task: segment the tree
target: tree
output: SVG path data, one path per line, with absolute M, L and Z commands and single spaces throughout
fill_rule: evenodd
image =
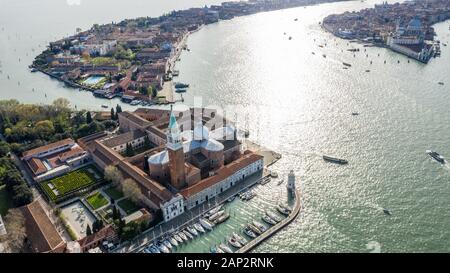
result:
M 86 230 L 86 235 L 88 236 L 92 235 L 92 232 L 90 227 L 88 223 Z
M 113 220 L 120 219 L 120 215 L 118 211 L 116 206 L 114 205 L 113 204 L 112 211 L 112 218 Z
M 55 132 L 55 129 L 53 125 L 53 122 L 49 120 L 44 120 L 36 123 L 35 127 L 35 131 L 38 137 L 39 136 L 41 138 L 46 139 L 50 138 Z
M 18 207 L 29 204 L 33 201 L 33 196 L 32 192 L 26 183 L 25 182 L 18 185 L 13 186 L 13 203 Z
M 92 231 L 92 233 L 96 233 L 97 232 L 103 228 L 104 224 L 102 220 L 96 220 L 95 222 L 94 220 Z
M 116 120 L 117 119 L 115 113 L 114 108 L 111 108 L 111 120 Z
M 104 172 L 105 178 L 106 180 L 111 182 L 113 186 L 117 187 L 117 186 L 121 184 L 124 179 L 121 172 L 117 169 L 117 167 L 111 165 L 106 167 Z
M 87 111 L 86 116 L 86 123 L 89 124 L 93 121 L 92 119 L 91 112 L 89 111 Z
M 118 118 L 118 114 L 122 112 L 122 109 L 120 105 L 118 104 L 117 103 L 116 110 L 116 114 Z
M 152 98 L 156 98 L 158 93 L 158 92 L 156 88 L 152 88 L 151 90 L 151 94 Z
M 134 150 L 131 144 L 129 143 L 126 144 L 125 156 L 130 157 L 134 155 Z
M 0 157 L 3 157 L 7 155 L 10 151 L 10 147 L 8 143 L 4 141 L 0 141 Z
M 53 105 L 56 109 L 58 111 L 66 111 L 70 110 L 70 101 L 65 98 L 59 98 L 53 101 Z
M 132 179 L 128 178 L 122 184 L 122 190 L 125 196 L 129 197 L 133 202 L 138 203 L 142 200 L 142 193 L 140 188 L 138 184 Z
M 96 121 L 92 121 L 91 123 L 82 125 L 81 127 L 76 130 L 76 135 L 78 138 L 93 134 L 105 130 L 105 126 L 103 124 Z
M 143 167 L 144 171 L 148 172 L 149 170 L 149 166 L 148 159 L 149 159 L 148 155 L 146 155 L 144 156 L 144 160 Z
M 8 213 L 4 219 L 5 227 L 7 234 L 0 237 L 0 243 L 1 241 L 9 252 L 19 252 L 23 247 L 26 236 L 25 219 L 20 209 L 16 208 L 14 209 L 10 209 Z

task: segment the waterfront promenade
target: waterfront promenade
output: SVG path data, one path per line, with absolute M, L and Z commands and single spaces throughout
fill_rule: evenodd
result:
M 289 216 L 277 224 L 268 229 L 267 231 L 251 241 L 247 244 L 235 252 L 238 253 L 245 253 L 250 251 L 257 246 L 283 228 L 293 221 L 298 215 L 302 207 L 301 193 L 300 190 L 296 190 L 295 195 L 295 204 L 293 209 Z

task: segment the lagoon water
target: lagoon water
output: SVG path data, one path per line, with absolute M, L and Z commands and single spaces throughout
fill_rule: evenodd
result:
M 445 156 L 450 156 L 450 87 L 448 67 L 450 60 L 450 49 L 442 46 L 442 56 L 424 65 L 385 49 L 350 44 L 323 31 L 318 23 L 328 14 L 370 7 L 382 1 L 368 0 L 326 4 L 257 14 L 209 25 L 189 37 L 188 46 L 192 51 L 183 53 L 177 67 L 180 72 L 179 80 L 192 85 L 184 96 L 186 104 L 198 103 L 201 96 L 204 105 L 217 105 L 227 109 L 227 115 L 235 114 L 240 117 L 240 125 L 250 130 L 250 139 L 282 154 L 282 159 L 271 168 L 284 177 L 293 168 L 297 174 L 298 186 L 302 187 L 304 210 L 296 221 L 257 248 L 255 252 L 370 252 L 378 249 L 383 252 L 419 251 L 450 252 L 450 168 L 431 160 L 425 153 L 426 149 L 434 149 Z M 0 0 L 0 98 L 16 98 L 25 102 L 45 103 L 63 95 L 79 108 L 99 109 L 106 101 L 93 98 L 90 93 L 69 89 L 44 75 L 28 72 L 27 67 L 47 42 L 74 32 L 76 27 L 87 28 L 94 24 L 146 15 L 155 16 L 170 10 L 221 2 L 217 1 L 131 1 L 81 0 L 81 5 L 67 5 L 66 1 L 46 0 L 39 1 L 13 0 Z M 276 203 L 281 190 L 273 182 L 268 184 L 255 200 L 264 203 Z M 449 21 L 435 25 L 439 40 L 450 42 Z M 343 166 L 326 163 L 321 158 L 322 153 L 348 159 L 349 165 Z M 345 50 L 356 46 L 362 50 L 354 55 Z M 342 62 L 352 63 L 352 67 L 346 70 L 342 68 Z M 392 216 L 383 214 L 382 208 L 390 209 Z

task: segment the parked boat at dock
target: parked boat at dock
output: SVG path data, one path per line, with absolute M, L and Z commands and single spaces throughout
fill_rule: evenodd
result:
M 226 245 L 222 243 L 219 245 L 219 248 L 223 250 L 225 253 L 233 253 L 233 250 Z
M 257 235 L 259 236 L 262 232 L 254 225 L 252 224 L 248 224 L 248 228 Z
M 188 239 L 186 235 L 181 231 L 178 233 L 177 234 L 183 241 L 187 241 Z
M 224 251 L 218 247 L 216 246 L 212 246 L 210 250 L 211 253 L 224 253 Z
M 207 218 L 215 214 L 221 210 L 222 210 L 223 206 L 224 205 L 220 205 L 210 210 L 206 213 L 205 212 L 205 217 L 207 217 Z
M 170 253 L 170 251 L 164 244 L 160 243 L 158 245 L 158 249 L 163 253 Z
M 244 233 L 245 234 L 251 238 L 256 238 L 257 236 L 258 235 L 254 232 L 253 231 L 248 225 L 247 227 L 245 227 L 243 231 Z
M 263 215 L 261 218 L 264 222 L 271 225 L 275 225 L 277 222 L 271 218 L 267 215 Z
M 257 221 L 252 221 L 252 224 L 256 227 L 262 232 L 260 233 L 265 233 L 263 232 L 267 231 L 267 227 L 261 223 Z
M 215 224 L 219 224 L 224 222 L 229 219 L 230 215 L 229 213 L 225 213 L 222 215 L 214 221 Z
M 267 216 L 268 216 L 277 223 L 282 221 L 282 218 L 276 214 L 270 211 L 267 211 L 265 212 Z
M 169 249 L 172 249 L 173 247 L 171 243 L 166 239 L 166 241 L 165 239 L 162 243 Z
M 182 233 L 184 233 L 188 239 L 193 239 L 194 237 L 190 232 L 185 229 L 185 230 L 182 231 Z
M 196 230 L 202 233 L 205 233 L 205 230 L 200 224 L 196 223 L 192 226 L 196 229 Z
M 242 245 L 246 245 L 248 242 L 245 238 L 234 232 L 233 232 L 232 236 Z
M 173 235 L 173 238 L 179 243 L 183 243 L 184 242 L 182 238 L 177 234 Z
M 228 239 L 228 243 L 234 247 L 239 249 L 240 248 L 242 247 L 242 243 L 241 245 L 233 236 Z
M 192 235 L 197 236 L 198 236 L 198 233 L 196 229 L 192 226 L 188 226 L 187 229 Z
M 168 239 L 173 246 L 177 247 L 178 245 L 178 244 L 177 240 L 172 237 L 171 237 Z
M 212 222 L 213 222 L 225 213 L 225 211 L 223 210 L 221 210 L 216 213 L 208 217 L 208 220 Z
M 280 205 L 277 206 L 277 211 L 282 214 L 286 216 L 288 216 L 290 214 L 291 210 L 288 208 L 284 206 Z
M 203 218 L 202 217 L 199 221 L 202 227 L 206 229 L 207 230 L 211 231 L 213 228 L 214 224 L 207 220 L 208 219 Z

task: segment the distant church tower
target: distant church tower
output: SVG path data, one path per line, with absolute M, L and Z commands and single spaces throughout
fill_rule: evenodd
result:
M 171 110 L 169 125 L 167 135 L 167 147 L 169 158 L 169 167 L 170 173 L 171 185 L 177 189 L 182 189 L 185 185 L 186 180 L 185 173 L 185 166 L 183 146 L 180 132 L 175 116 Z

